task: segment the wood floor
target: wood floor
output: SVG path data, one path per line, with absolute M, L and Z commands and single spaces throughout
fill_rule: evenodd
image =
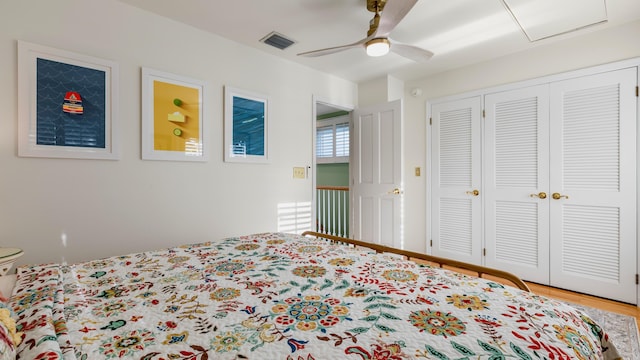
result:
M 618 302 L 569 291 L 527 282 L 527 284 L 534 293 L 548 297 L 571 303 L 575 303 L 608 311 L 635 317 L 638 324 L 640 325 L 640 310 L 637 306 Z

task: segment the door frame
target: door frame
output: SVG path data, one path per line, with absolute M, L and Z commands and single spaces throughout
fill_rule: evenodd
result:
M 434 245 L 433 236 L 433 225 L 434 209 L 433 194 L 436 181 L 433 180 L 435 172 L 433 158 L 435 150 L 434 130 L 433 119 L 434 114 L 433 107 L 440 105 L 447 105 L 453 102 L 465 102 L 465 106 L 478 111 L 475 115 L 471 114 L 472 120 L 480 119 L 478 126 L 480 133 L 484 133 L 484 122 L 481 114 L 482 110 L 483 98 L 481 94 L 471 93 L 444 98 L 437 101 L 427 101 L 426 106 L 427 122 L 426 127 L 428 143 L 425 150 L 429 152 L 426 157 L 427 174 L 430 174 L 426 177 L 427 189 L 427 194 L 425 214 L 427 217 L 426 226 L 428 226 L 427 230 L 426 253 L 434 256 L 436 246 L 441 246 L 442 242 L 436 241 Z M 482 180 L 482 165 L 483 145 L 481 139 L 475 142 L 473 140 L 471 145 L 477 148 L 480 165 L 476 164 L 477 169 L 472 170 L 472 183 L 470 188 L 464 189 L 458 189 L 469 194 L 471 190 L 480 190 L 480 196 L 474 200 L 478 203 L 472 205 L 472 212 L 475 212 L 470 220 L 470 226 L 474 229 L 474 223 L 480 222 L 475 226 L 479 229 L 480 235 L 480 244 L 475 250 L 472 243 L 471 254 L 465 257 L 457 257 L 445 254 L 437 253 L 435 255 L 440 256 L 450 257 L 456 260 L 461 261 L 476 263 L 480 265 L 484 265 L 484 257 L 481 249 L 484 245 L 484 213 L 482 210 L 484 207 L 484 184 Z M 474 177 L 477 177 L 476 181 L 473 180 Z M 470 164 L 473 169 L 474 164 Z
M 425 253 L 432 256 L 433 250 L 432 218 L 433 216 L 432 205 L 432 195 L 433 179 L 432 181 L 433 167 L 432 157 L 433 151 L 433 143 L 432 116 L 433 118 L 432 108 L 434 105 L 476 97 L 480 97 L 481 110 L 484 111 L 484 96 L 485 92 L 484 89 L 438 98 L 427 99 L 425 106 L 426 135 L 425 148 L 425 171 L 429 175 L 425 176 L 426 184 L 426 190 L 425 213 L 426 219 L 425 224 L 426 230 Z M 480 224 L 481 230 L 481 240 L 483 246 L 484 244 L 484 212 L 481 212 Z M 484 118 L 481 119 L 480 130 L 484 134 Z M 479 189 L 481 195 L 485 193 L 482 180 Z M 480 155 L 481 161 L 483 161 L 483 145 L 481 142 L 480 147 L 481 154 Z M 482 209 L 484 206 L 484 198 L 482 195 L 480 199 Z M 484 263 L 484 257 L 482 257 L 482 263 Z M 481 169 L 484 164 L 482 162 Z M 479 175 L 482 179 L 482 174 Z
M 636 237 L 637 235 L 636 244 L 636 268 L 636 283 L 637 307 L 640 308 L 640 286 L 638 286 L 638 274 L 640 274 L 640 208 L 639 210 L 640 202 L 640 182 L 637 177 L 636 192 Z M 640 126 L 636 126 L 636 171 L 640 171 Z M 636 110 L 638 119 L 640 122 L 640 98 L 638 95 L 638 87 L 636 89 Z M 637 79 L 637 87 L 640 86 L 640 58 L 639 58 L 632 62 L 638 66 Z
M 316 95 L 312 95 L 312 127 L 311 131 L 312 156 L 311 168 L 308 169 L 307 176 L 311 172 L 311 200 L 311 230 L 315 232 L 315 226 L 317 199 L 317 182 L 316 139 L 317 113 L 317 104 L 323 104 L 332 107 L 339 111 L 341 110 L 349 112 L 349 117 L 351 117 L 355 107 L 352 105 L 337 104 L 328 99 Z M 352 141 L 352 122 L 350 118 L 349 140 L 350 142 L 349 161 L 350 165 L 352 161 L 352 151 L 351 147 Z M 352 205 L 349 208 L 349 215 L 350 223 L 353 216 Z M 349 165 L 349 179 L 351 179 L 351 173 L 352 169 Z M 352 230 L 350 226 L 350 238 Z M 351 188 L 351 183 L 349 183 L 349 188 Z

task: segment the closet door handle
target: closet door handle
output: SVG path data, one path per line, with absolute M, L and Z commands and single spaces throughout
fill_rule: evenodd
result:
M 465 193 L 469 195 L 478 196 L 479 194 L 479 190 L 475 189 L 472 191 L 466 191 Z
M 562 198 L 569 199 L 569 196 L 565 195 L 561 195 L 560 193 L 553 193 L 552 196 L 553 199 L 558 200 Z
M 537 197 L 541 199 L 545 199 L 547 198 L 547 194 L 545 192 L 541 192 L 537 194 L 530 194 L 530 197 Z

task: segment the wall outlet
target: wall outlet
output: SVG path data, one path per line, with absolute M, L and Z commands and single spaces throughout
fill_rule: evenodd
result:
M 293 178 L 298 179 L 305 179 L 306 177 L 305 167 L 293 167 Z

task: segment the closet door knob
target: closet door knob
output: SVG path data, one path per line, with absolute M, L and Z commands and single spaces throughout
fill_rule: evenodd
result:
M 565 195 L 561 195 L 560 193 L 553 193 L 552 196 L 553 199 L 558 200 L 562 198 L 570 199 L 569 198 L 569 196 Z
M 530 194 L 530 197 L 537 197 L 541 199 L 545 199 L 547 198 L 547 194 L 545 192 L 541 192 L 537 194 Z
M 466 194 L 476 196 L 480 195 L 479 194 L 479 190 L 475 189 L 472 191 L 466 191 Z

